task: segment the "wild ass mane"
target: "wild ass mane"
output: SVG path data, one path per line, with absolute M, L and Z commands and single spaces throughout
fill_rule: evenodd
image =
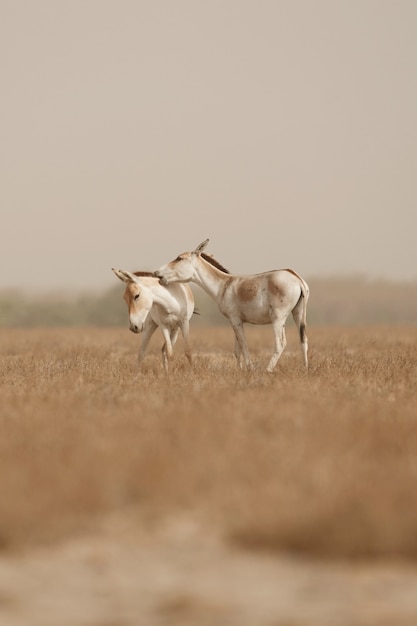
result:
M 137 271 L 133 272 L 134 275 L 140 277 L 154 277 L 154 273 L 153 272 L 143 271 Z
M 223 272 L 227 274 L 230 274 L 229 270 L 228 270 L 224 267 L 215 259 L 212 256 L 205 253 L 201 253 L 201 257 L 213 266 Z

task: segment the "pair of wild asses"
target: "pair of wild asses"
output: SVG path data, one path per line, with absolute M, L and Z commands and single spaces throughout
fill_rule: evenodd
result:
M 252 368 L 243 323 L 262 325 L 272 324 L 276 346 L 267 368 L 267 372 L 273 371 L 286 345 L 285 325 L 287 318 L 291 312 L 298 329 L 304 364 L 308 369 L 308 342 L 306 332 L 306 313 L 309 291 L 307 283 L 292 269 L 274 270 L 254 275 L 232 275 L 212 257 L 204 252 L 209 240 L 207 239 L 191 252 L 185 252 L 169 263 L 160 267 L 156 272 L 131 272 L 113 269 L 114 274 L 126 284 L 124 298 L 128 306 L 130 329 L 136 333 L 144 332 L 138 356 L 138 365 L 142 361 L 151 337 L 159 326 L 164 338 L 162 353 L 164 368 L 168 373 L 168 362 L 173 353 L 173 348 L 180 330 L 183 335 L 186 355 L 191 364 L 192 358 L 189 337 L 189 321 L 194 311 L 194 298 L 188 283 L 192 282 L 204 289 L 217 303 L 220 311 L 229 319 L 235 334 L 234 354 L 240 367 Z

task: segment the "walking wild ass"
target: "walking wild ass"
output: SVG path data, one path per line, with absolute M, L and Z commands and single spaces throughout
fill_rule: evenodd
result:
M 295 272 L 289 269 L 274 270 L 254 275 L 232 275 L 213 258 L 203 252 L 209 242 L 208 238 L 191 252 L 185 252 L 169 263 L 160 267 L 155 273 L 163 285 L 168 286 L 176 282 L 193 282 L 205 290 L 217 303 L 220 311 L 229 319 L 235 334 L 235 355 L 240 367 L 242 367 L 242 358 L 247 370 L 252 368 L 243 323 L 260 324 L 272 324 L 275 338 L 275 349 L 267 368 L 268 373 L 273 371 L 286 345 L 285 325 L 288 315 L 292 314 L 298 329 L 304 364 L 308 369 L 308 342 L 306 332 L 306 313 L 309 290 L 307 283 Z
M 164 369 L 168 374 L 168 361 L 173 355 L 173 348 L 180 330 L 184 338 L 185 354 L 191 364 L 192 356 L 189 338 L 189 321 L 194 311 L 194 300 L 192 292 L 188 285 L 178 283 L 163 287 L 153 273 L 147 272 L 131 272 L 113 269 L 112 270 L 117 277 L 126 284 L 124 298 L 128 307 L 130 326 L 130 330 L 135 333 L 144 333 L 138 355 L 138 366 L 140 366 L 153 333 L 159 327 L 164 338 L 162 353 Z

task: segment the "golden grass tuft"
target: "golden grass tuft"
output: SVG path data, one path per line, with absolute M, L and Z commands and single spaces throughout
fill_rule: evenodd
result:
M 191 332 L 196 362 L 191 369 L 183 355 L 180 340 L 169 379 L 164 375 L 160 355 L 161 340 L 154 339 L 138 379 L 133 379 L 138 340 L 125 329 L 1 330 L 0 383 L 0 546 L 11 548 L 53 540 L 94 528 L 103 517 L 115 511 L 134 513 L 139 527 L 189 510 L 217 528 L 237 546 L 275 551 L 286 550 L 323 557 L 417 558 L 417 405 L 417 328 L 355 328 L 309 329 L 311 368 L 305 375 L 293 327 L 289 329 L 289 345 L 273 376 L 264 372 L 272 346 L 271 328 L 248 328 L 248 338 L 256 369 L 251 375 L 237 369 L 232 355 L 233 337 L 230 328 L 200 328 Z

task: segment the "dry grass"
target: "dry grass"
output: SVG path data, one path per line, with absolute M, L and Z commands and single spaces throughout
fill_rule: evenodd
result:
M 117 511 L 134 512 L 139 528 L 186 510 L 200 516 L 230 538 L 236 545 L 271 550 L 288 550 L 326 557 L 417 557 L 417 405 L 417 328 L 309 329 L 311 369 L 305 376 L 292 326 L 287 350 L 273 376 L 263 373 L 272 344 L 271 328 L 249 328 L 249 342 L 256 366 L 252 375 L 237 371 L 232 354 L 233 340 L 230 328 L 194 328 L 195 365 L 190 369 L 178 346 L 170 378 L 164 376 L 159 352 L 160 340 L 154 340 L 139 379 L 133 380 L 137 339 L 125 329 L 1 330 L 0 383 L 0 541 L 4 549 L 53 540 L 94 528 L 103 515 Z

